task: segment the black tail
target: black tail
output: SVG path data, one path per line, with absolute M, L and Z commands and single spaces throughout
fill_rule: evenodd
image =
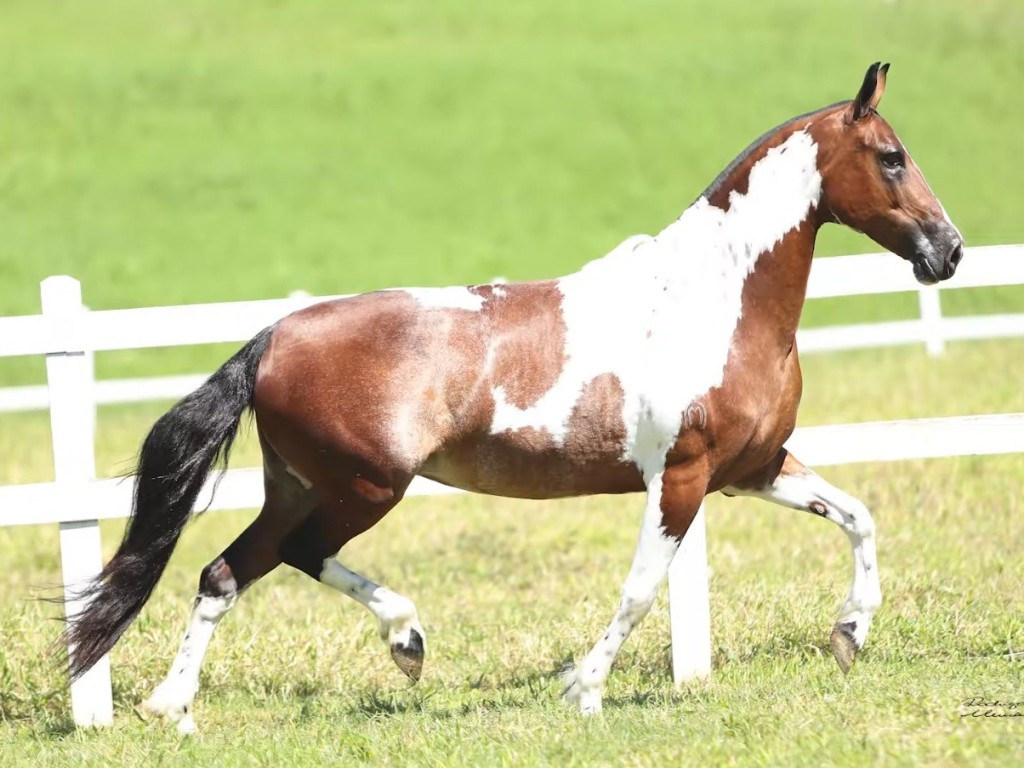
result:
M 192 512 L 196 499 L 212 467 L 220 459 L 225 465 L 243 413 L 251 404 L 258 365 L 270 340 L 272 328 L 262 330 L 195 391 L 183 399 L 156 422 L 143 443 L 137 468 L 131 517 L 117 552 L 95 580 L 80 593 L 87 601 L 85 609 L 68 619 L 63 637 L 70 649 L 69 663 L 72 680 L 82 675 L 110 650 L 148 601 Z

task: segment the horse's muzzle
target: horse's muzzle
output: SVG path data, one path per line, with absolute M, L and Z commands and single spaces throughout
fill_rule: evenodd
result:
M 922 284 L 930 285 L 951 278 L 963 256 L 964 242 L 962 236 L 952 224 L 944 221 L 937 225 L 922 228 L 922 235 L 911 259 L 915 278 Z

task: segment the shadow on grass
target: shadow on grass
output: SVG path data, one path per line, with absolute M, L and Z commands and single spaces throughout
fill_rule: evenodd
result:
M 50 708 L 36 708 L 31 713 L 19 709 L 11 711 L 5 703 L 0 709 L 0 722 L 11 725 L 20 724 L 27 726 L 29 730 L 37 736 L 57 741 L 65 739 L 72 736 L 78 732 L 78 728 L 71 717 L 67 713 L 54 711 Z
M 352 714 L 373 717 L 383 715 L 393 716 L 426 711 L 425 702 L 435 695 L 429 692 L 426 696 L 418 695 L 410 696 L 408 692 L 397 691 L 365 690 L 359 694 L 357 701 L 347 709 Z M 432 717 L 450 718 L 453 713 L 443 710 L 431 710 Z
M 520 673 L 516 672 L 490 677 L 485 673 L 466 679 L 461 684 L 438 682 L 427 686 L 421 685 L 403 690 L 367 689 L 360 693 L 353 705 L 346 708 L 350 714 L 368 717 L 428 712 L 431 717 L 445 719 L 469 715 L 475 712 L 526 708 L 547 697 L 558 696 L 561 692 L 560 674 L 564 665 L 560 663 L 553 669 Z M 465 701 L 468 693 L 473 700 Z
M 42 691 L 29 684 L 25 684 L 30 694 L 24 697 L 8 691 L 0 693 L 0 722 L 7 724 L 22 723 L 29 724 L 38 728 L 40 732 L 48 736 L 59 736 L 74 732 L 75 726 L 68 714 L 69 702 L 65 691 L 60 690 Z
M 64 718 L 49 719 L 41 726 L 41 733 L 50 739 L 61 740 L 71 736 L 77 732 L 78 728 L 70 717 L 62 717 Z
M 832 655 L 827 634 L 821 637 L 809 634 L 787 634 L 774 636 L 765 641 L 753 643 L 738 653 L 730 653 L 718 648 L 714 654 L 714 660 L 722 664 L 733 663 L 749 663 L 755 661 L 762 661 L 767 658 L 780 660 L 786 660 L 828 657 Z

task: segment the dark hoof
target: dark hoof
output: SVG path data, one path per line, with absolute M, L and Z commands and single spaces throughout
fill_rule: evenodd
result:
M 840 668 L 844 674 L 848 674 L 853 666 L 857 652 L 857 648 L 853 633 L 854 623 L 844 623 L 835 625 L 830 637 L 830 643 L 833 653 Z
M 391 646 L 391 655 L 399 669 L 415 683 L 421 678 L 424 656 L 424 646 L 422 637 L 415 629 L 411 629 L 408 643 L 404 645 L 396 644 Z

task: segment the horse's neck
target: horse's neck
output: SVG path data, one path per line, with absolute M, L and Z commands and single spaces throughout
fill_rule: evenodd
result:
M 714 205 L 704 195 L 654 238 L 631 238 L 607 255 L 561 281 L 564 295 L 563 310 L 593 332 L 609 323 L 608 334 L 620 338 L 664 339 L 666 349 L 679 347 L 681 340 L 719 350 L 728 349 L 740 320 L 753 321 L 759 334 L 761 323 L 779 323 L 787 334 L 799 319 L 817 224 L 816 209 L 821 199 L 821 178 L 817 166 L 817 148 L 811 136 L 801 129 L 768 149 L 752 153 L 713 189 Z M 608 311 L 617 302 L 621 312 Z
M 741 348 L 747 345 L 757 346 L 765 352 L 775 351 L 784 354 L 792 347 L 804 304 L 818 226 L 813 220 L 808 220 L 801 226 L 792 230 L 769 252 L 759 258 L 755 268 L 743 284 L 742 313 L 733 344 Z
M 727 287 L 724 292 L 737 312 L 737 318 L 759 344 L 776 338 L 784 347 L 791 343 L 801 314 L 819 220 L 818 212 L 822 195 L 822 179 L 818 167 L 818 146 L 808 130 L 799 129 L 784 137 L 771 137 L 739 159 L 728 173 L 658 237 L 683 242 L 683 248 L 698 251 L 700 256 L 724 265 L 714 273 Z M 742 332 L 735 341 L 742 343 Z

